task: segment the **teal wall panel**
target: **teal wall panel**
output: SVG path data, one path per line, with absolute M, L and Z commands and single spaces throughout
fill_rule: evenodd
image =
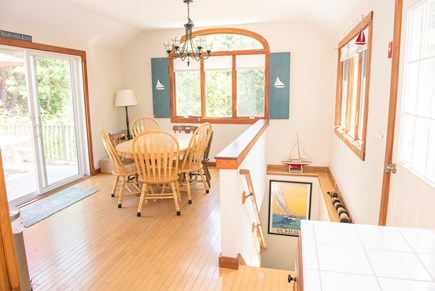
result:
M 283 52 L 281 53 L 270 53 L 270 78 L 269 83 L 269 115 L 270 119 L 289 119 L 290 86 L 290 52 Z M 276 88 L 274 85 L 278 76 L 282 83 L 284 83 L 284 88 Z
M 152 82 L 153 108 L 154 117 L 159 118 L 170 118 L 170 92 L 169 75 L 168 58 L 151 58 Z M 156 86 L 158 79 L 163 86 L 164 86 L 164 90 L 157 90 Z

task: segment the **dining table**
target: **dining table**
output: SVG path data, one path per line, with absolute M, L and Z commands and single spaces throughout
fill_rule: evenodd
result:
M 134 158 L 133 153 L 133 139 L 127 141 L 119 143 L 115 148 L 118 153 L 121 157 L 129 159 L 133 159 Z M 181 156 L 185 154 L 188 149 L 190 139 L 192 135 L 190 134 L 175 134 L 172 136 L 176 137 L 177 140 L 179 144 L 179 155 Z

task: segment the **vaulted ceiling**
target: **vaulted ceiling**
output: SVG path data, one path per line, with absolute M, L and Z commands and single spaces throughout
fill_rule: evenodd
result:
M 54 30 L 73 38 L 84 39 L 91 43 L 95 43 L 119 49 L 134 36 L 145 30 L 168 29 L 180 29 L 187 20 L 187 5 L 181 0 L 162 0 L 156 1 L 144 0 L 0 0 L 0 29 L 7 30 L 18 30 L 22 33 L 27 33 L 21 30 L 26 27 L 38 32 Z M 197 27 L 227 26 L 254 23 L 303 19 L 323 28 L 326 33 L 336 34 L 342 30 L 342 26 L 351 19 L 355 19 L 355 9 L 359 2 L 368 0 L 232 0 L 195 0 L 190 6 L 191 18 Z

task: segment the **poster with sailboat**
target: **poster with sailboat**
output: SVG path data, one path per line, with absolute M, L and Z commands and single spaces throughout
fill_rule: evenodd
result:
M 300 232 L 300 222 L 304 219 L 310 219 L 311 200 L 312 188 L 312 183 L 306 182 L 280 181 L 278 180 L 270 180 L 269 187 L 269 224 L 268 233 L 273 234 L 293 236 L 299 236 Z

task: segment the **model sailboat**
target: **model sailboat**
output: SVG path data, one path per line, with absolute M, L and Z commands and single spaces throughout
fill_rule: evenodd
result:
M 313 162 L 302 157 L 301 156 L 301 151 L 299 141 L 297 135 L 296 137 L 289 160 L 283 161 L 281 162 L 284 164 L 288 165 L 289 169 L 289 171 L 303 172 L 303 166 L 307 165 L 312 163 Z

